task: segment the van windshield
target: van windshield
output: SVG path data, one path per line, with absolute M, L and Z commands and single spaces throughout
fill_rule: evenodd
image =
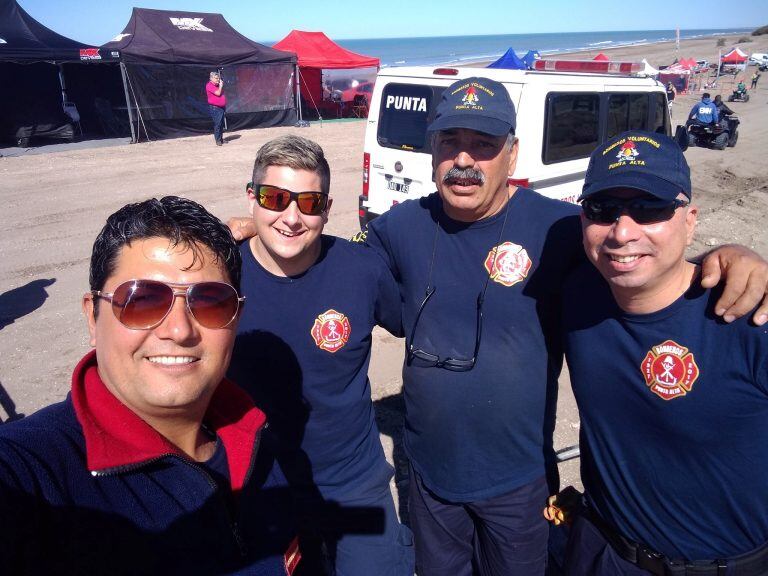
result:
M 426 130 L 434 115 L 434 111 L 444 88 L 431 86 L 391 83 L 385 86 L 382 95 L 377 136 L 378 144 L 385 147 L 422 152 L 431 153 Z

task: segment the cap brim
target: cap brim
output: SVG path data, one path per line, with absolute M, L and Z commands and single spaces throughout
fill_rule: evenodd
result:
M 437 117 L 429 126 L 427 130 L 431 132 L 455 129 L 467 129 L 495 136 L 502 136 L 514 131 L 514 126 L 508 122 L 499 119 L 476 115 L 468 116 L 449 116 Z
M 631 189 L 640 191 L 664 200 L 675 200 L 681 192 L 689 198 L 691 193 L 653 174 L 647 173 L 640 174 L 625 172 L 591 183 L 585 187 L 577 202 L 601 192 L 616 189 Z

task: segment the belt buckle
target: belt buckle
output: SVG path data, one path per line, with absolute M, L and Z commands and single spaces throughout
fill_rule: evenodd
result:
M 638 545 L 636 550 L 637 558 L 636 565 L 642 569 L 650 572 L 655 575 L 662 576 L 666 575 L 665 566 L 665 556 L 653 550 L 649 549 L 642 545 Z

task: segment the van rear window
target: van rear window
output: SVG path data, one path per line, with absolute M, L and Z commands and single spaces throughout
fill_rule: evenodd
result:
M 426 131 L 427 127 L 434 117 L 434 110 L 444 88 L 418 85 L 392 83 L 385 86 L 382 93 L 377 138 L 379 144 L 385 147 L 431 153 Z
M 600 95 L 591 93 L 550 93 L 547 98 L 543 163 L 548 164 L 586 157 L 593 151 L 599 140 Z
M 665 94 L 661 93 L 657 93 L 652 96 L 652 105 L 654 109 L 650 130 L 656 133 L 670 135 L 669 122 L 669 116 Z
M 619 134 L 628 130 L 648 130 L 648 93 L 614 93 L 609 95 L 607 126 L 606 139 L 610 139 Z

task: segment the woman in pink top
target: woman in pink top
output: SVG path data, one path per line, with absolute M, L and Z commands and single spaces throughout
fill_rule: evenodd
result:
M 226 97 L 223 93 L 223 80 L 218 72 L 211 72 L 206 87 L 207 98 L 214 127 L 214 135 L 217 147 L 223 145 L 223 135 L 224 119 L 226 104 Z

